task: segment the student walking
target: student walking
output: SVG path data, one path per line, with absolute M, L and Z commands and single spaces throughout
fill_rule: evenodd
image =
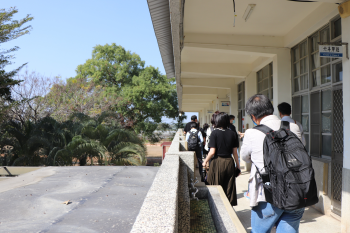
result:
M 198 116 L 195 115 L 191 116 L 191 121 L 187 123 L 184 129 L 184 134 L 186 135 L 191 129 L 191 125 L 192 123 L 196 123 L 196 126 L 195 128 L 198 130 L 199 129 L 199 125 L 197 123 L 198 122 L 197 117 Z
M 288 122 L 297 124 L 300 130 L 302 143 L 306 146 L 306 140 L 304 134 L 303 128 L 301 124 L 290 117 L 292 111 L 291 109 L 291 105 L 285 102 L 278 104 L 278 106 L 279 114 L 282 122 L 283 121 L 288 121 Z
M 202 146 L 204 141 L 203 138 L 202 134 L 196 127 L 199 125 L 195 122 L 192 122 L 190 126 L 192 128 L 187 132 L 186 137 L 186 139 L 188 147 L 188 151 L 194 151 L 196 155 L 199 167 L 199 172 L 201 177 L 203 177 L 202 174 L 203 169 L 202 164 Z
M 249 180 L 249 188 L 251 212 L 251 221 L 252 233 L 268 233 L 275 225 L 277 228 L 277 233 L 297 233 L 299 230 L 300 221 L 303 215 L 305 206 L 317 203 L 318 200 L 316 186 L 313 176 L 313 171 L 309 157 L 304 147 L 297 138 L 301 139 L 301 135 L 299 127 L 294 123 L 281 123 L 277 116 L 273 115 L 274 109 L 272 104 L 266 96 L 258 94 L 251 97 L 246 104 L 246 111 L 253 121 L 258 126 L 252 129 L 246 130 L 241 151 L 241 156 L 244 161 L 253 164 Z M 265 156 L 271 156 L 271 158 L 287 158 L 284 164 L 274 164 Z M 271 177 L 269 171 L 279 168 L 279 166 L 284 166 L 284 173 L 276 170 L 275 177 Z M 269 140 L 277 140 L 272 142 L 275 147 L 270 147 L 271 141 L 264 143 L 265 137 Z M 298 170 L 304 163 L 308 166 L 306 169 Z M 270 135 L 262 132 L 268 128 Z M 265 148 L 268 148 L 268 154 L 264 155 Z M 299 186 L 301 182 L 304 188 L 302 191 Z M 305 189 L 312 192 L 305 195 Z M 283 143 L 287 144 L 290 148 L 284 147 Z M 268 167 L 264 162 L 270 161 Z M 293 170 L 299 173 L 294 176 Z M 280 193 L 272 192 L 279 189 Z M 307 173 L 298 174 L 307 170 Z M 302 179 L 297 182 L 293 179 Z M 278 206 L 274 204 L 278 202 Z
M 203 163 L 203 166 L 206 166 L 209 162 L 211 158 L 213 158 L 210 164 L 208 175 L 208 181 L 209 185 L 221 185 L 229 201 L 232 206 L 237 206 L 237 198 L 235 181 L 235 177 L 239 175 L 240 165 L 238 160 L 237 149 L 237 136 L 232 130 L 228 129 L 229 125 L 229 116 L 225 113 L 220 113 L 216 116 L 215 123 L 215 129 L 211 132 L 209 144 L 210 151 Z M 236 161 L 236 167 L 234 166 Z M 232 154 L 234 155 L 232 158 Z

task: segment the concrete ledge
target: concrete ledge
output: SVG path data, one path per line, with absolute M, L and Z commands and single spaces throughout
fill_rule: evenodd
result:
M 181 164 L 180 167 L 179 184 L 178 205 L 178 222 L 179 226 L 178 227 L 178 232 L 182 233 L 186 233 L 190 232 L 190 199 L 189 195 L 187 168 L 185 165 Z
M 204 187 L 199 187 L 198 198 L 203 199 L 208 199 L 209 204 L 211 211 L 212 217 L 217 230 L 217 232 L 230 233 L 246 233 L 246 231 L 233 208 L 230 204 L 221 186 L 208 186 Z
M 139 213 L 131 231 L 132 233 L 147 232 L 157 233 L 164 232 L 178 232 L 178 211 L 179 171 L 180 165 L 179 156 L 173 155 L 171 156 L 166 156 L 162 164 L 146 197 Z
M 10 172 L 13 176 L 19 175 L 33 171 L 37 170 L 43 167 L 25 167 L 9 166 L 5 166 Z M 0 167 L 0 176 L 7 176 L 8 174 L 6 170 L 2 167 Z

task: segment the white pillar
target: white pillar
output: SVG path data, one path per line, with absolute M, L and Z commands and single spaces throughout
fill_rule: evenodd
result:
M 235 124 L 236 129 L 238 129 L 238 97 L 237 90 L 238 90 L 237 86 L 236 81 L 235 81 L 233 86 L 231 87 L 230 100 L 230 114 L 235 116 L 236 117 L 234 126 Z
M 342 233 L 350 233 L 350 197 L 350 106 L 349 102 L 350 98 L 350 63 L 349 59 L 347 59 L 344 53 L 343 64 L 343 108 L 344 146 L 343 168 L 342 175 L 342 199 L 341 218 Z M 350 44 L 350 17 L 342 19 L 342 41 Z
M 292 88 L 291 79 L 291 57 L 289 48 L 281 51 L 276 55 L 274 56 L 273 61 L 273 98 L 274 114 L 278 116 L 278 111 L 277 107 L 280 102 L 286 102 L 292 105 L 291 92 Z

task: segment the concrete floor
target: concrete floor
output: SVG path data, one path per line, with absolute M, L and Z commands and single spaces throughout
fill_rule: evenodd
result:
M 144 200 L 158 170 L 158 167 L 123 167 L 85 166 L 83 167 L 47 167 L 12 178 L 0 181 L 0 232 L 114 232 L 130 232 Z M 67 205 L 61 203 L 70 200 L 71 204 Z
M 322 214 L 310 206 L 309 208 L 306 208 L 305 212 L 301 221 L 300 228 L 301 233 L 336 233 L 341 232 L 341 227 L 340 222 L 332 217 L 327 216 Z M 249 173 L 243 172 L 241 176 L 236 179 L 236 184 L 238 201 L 238 205 L 234 207 L 237 214 L 243 225 L 249 233 L 251 229 L 250 215 L 250 211 L 249 200 L 243 195 L 247 190 L 247 186 L 249 177 Z M 274 228 L 271 232 L 275 232 Z

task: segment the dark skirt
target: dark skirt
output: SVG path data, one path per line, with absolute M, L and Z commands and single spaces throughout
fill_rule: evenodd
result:
M 237 199 L 235 179 L 235 164 L 233 158 L 231 157 L 226 158 L 222 157 L 214 157 L 211 162 L 210 165 L 208 174 L 208 178 L 207 178 L 209 185 L 221 185 L 232 207 L 237 205 Z

